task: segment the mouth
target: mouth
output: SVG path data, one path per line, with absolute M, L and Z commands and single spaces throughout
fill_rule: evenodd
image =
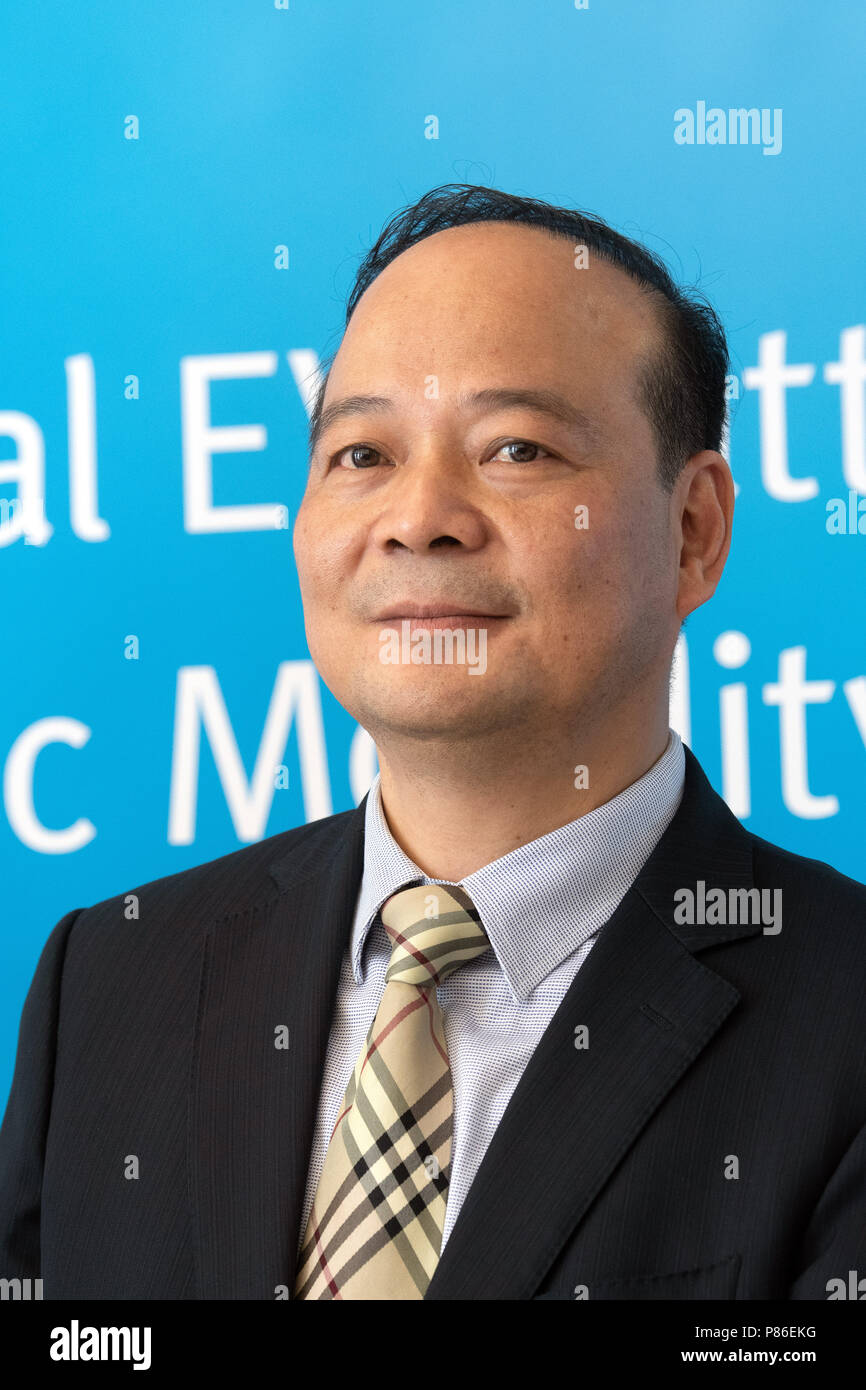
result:
M 429 627 L 445 627 L 449 626 L 476 627 L 508 620 L 512 615 L 474 610 L 463 605 L 447 601 L 438 603 L 419 604 L 408 602 L 393 605 L 375 617 L 372 621 L 379 623 L 410 621 L 416 626 Z
M 509 620 L 508 615 L 470 614 L 457 613 L 456 614 L 416 615 L 406 614 L 390 616 L 376 621 L 378 625 L 394 626 L 405 621 L 411 624 L 412 629 L 486 629 L 503 623 Z

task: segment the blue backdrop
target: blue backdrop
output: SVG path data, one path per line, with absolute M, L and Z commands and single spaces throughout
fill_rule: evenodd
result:
M 715 599 L 687 623 L 671 717 L 746 826 L 778 843 L 866 878 L 866 652 L 863 593 L 866 552 L 866 301 L 862 198 L 864 29 L 858 7 L 731 0 L 724 6 L 636 0 L 441 0 L 434 6 L 320 0 L 155 0 L 144 6 L 19 4 L 3 6 L 0 413 L 0 541 L 4 623 L 0 761 L 3 765 L 0 1104 L 7 1096 L 21 1004 L 45 936 L 63 913 L 360 801 L 376 768 L 372 744 L 323 687 L 308 658 L 290 534 L 304 484 L 307 413 L 319 359 L 336 346 L 354 268 L 387 217 L 432 186 L 457 179 L 589 209 L 662 254 L 678 278 L 706 290 L 724 319 L 732 349 L 730 456 L 739 491 L 732 555 Z

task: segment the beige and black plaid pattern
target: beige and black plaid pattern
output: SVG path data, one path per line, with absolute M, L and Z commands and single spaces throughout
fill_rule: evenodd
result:
M 439 1260 L 446 1207 L 451 1153 L 453 1110 L 452 1080 L 436 986 L 459 967 L 486 951 L 490 945 L 468 893 L 457 885 L 423 884 L 400 890 L 384 903 L 380 916 L 393 945 L 380 1005 L 346 1090 L 332 1134 L 301 1249 L 293 1297 L 297 1299 L 422 1299 Z

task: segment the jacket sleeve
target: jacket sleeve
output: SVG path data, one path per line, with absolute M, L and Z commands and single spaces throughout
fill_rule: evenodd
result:
M 0 1134 L 0 1278 L 40 1278 L 40 1211 L 44 1160 L 53 1089 L 62 971 L 71 928 L 83 909 L 76 909 L 64 916 L 53 929 L 42 950 L 22 1011 L 13 1081 Z
M 863 1126 L 847 1150 L 819 1199 L 808 1228 L 802 1250 L 801 1271 L 787 1296 L 793 1300 L 827 1300 L 832 1297 L 866 1299 L 866 1125 Z

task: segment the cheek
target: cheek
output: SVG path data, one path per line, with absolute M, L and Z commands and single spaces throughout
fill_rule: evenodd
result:
M 653 561 L 652 541 L 638 519 L 628 518 L 624 507 L 594 505 L 589 508 L 588 524 L 584 530 L 550 520 L 544 530 L 533 537 L 532 553 L 524 552 L 521 564 L 532 599 L 542 660 L 579 659 L 580 652 L 607 650 L 616 644 L 635 621 L 636 615 L 656 601 L 658 567 Z
M 604 588 L 609 574 L 616 574 L 619 569 L 616 553 L 618 542 L 610 517 L 605 517 L 600 506 L 582 504 L 576 513 L 568 502 L 559 514 L 549 515 L 534 530 L 521 555 L 522 571 L 531 590 L 540 597 L 544 594 L 544 610 L 556 612 L 568 607 L 570 603 L 579 603 L 582 597 Z
M 592 510 L 590 524 L 587 532 L 578 532 L 582 571 L 596 586 L 611 589 L 640 606 L 641 597 L 655 587 L 663 565 L 666 541 L 664 531 L 665 514 L 656 497 L 648 495 L 636 485 L 632 490 L 601 498 Z
M 294 552 L 297 571 L 304 603 L 327 602 L 338 589 L 343 579 L 343 567 L 349 543 L 341 538 L 337 527 L 329 517 L 325 509 L 313 503 L 305 503 L 297 515 L 294 536 Z
M 309 542 L 310 538 L 309 513 L 308 504 L 304 501 L 298 511 L 293 530 L 293 550 L 296 568 L 302 588 L 306 577 L 310 569 L 310 563 L 313 558 Z

